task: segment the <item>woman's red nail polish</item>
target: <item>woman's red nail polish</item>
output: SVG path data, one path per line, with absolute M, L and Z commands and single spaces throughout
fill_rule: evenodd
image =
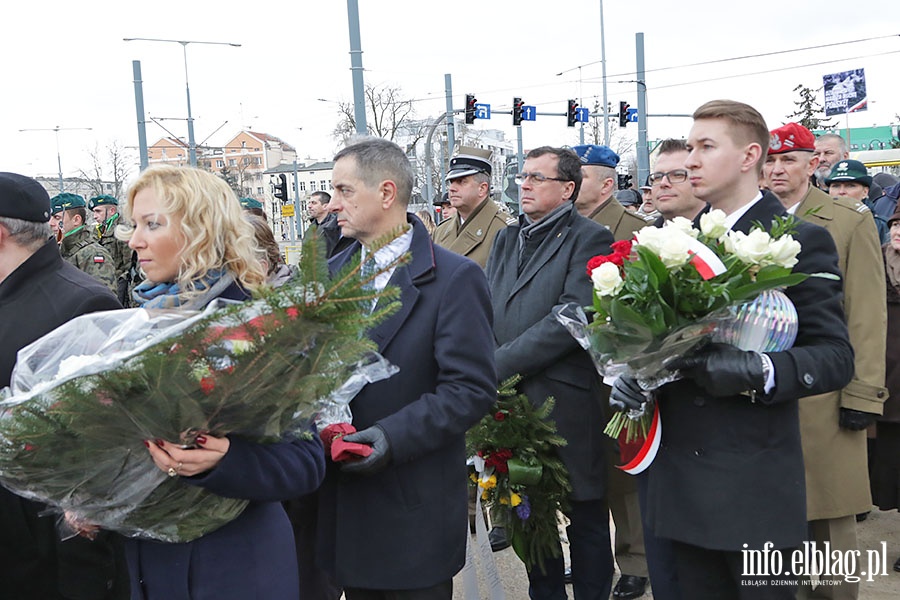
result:
M 164 441 L 161 439 L 156 439 L 155 442 L 156 445 L 160 447 L 161 447 L 164 445 Z
M 150 447 L 150 445 L 149 441 L 145 440 L 143 440 L 144 445 L 148 448 Z
M 200 435 L 195 438 L 197 443 L 201 445 L 205 444 L 207 441 L 207 439 L 204 435 Z

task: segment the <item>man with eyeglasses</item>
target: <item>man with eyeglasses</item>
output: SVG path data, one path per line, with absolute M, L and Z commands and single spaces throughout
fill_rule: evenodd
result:
M 608 600 L 612 587 L 613 563 L 606 498 L 606 442 L 601 432 L 605 424 L 604 409 L 600 405 L 601 381 L 590 358 L 554 316 L 553 308 L 563 304 L 589 305 L 592 301 L 592 284 L 585 272 L 587 261 L 597 254 L 609 254 L 614 240 L 608 229 L 580 215 L 574 204 L 582 182 L 581 162 L 573 150 L 545 146 L 529 151 L 516 181 L 521 187 L 522 214 L 517 222 L 498 233 L 489 257 L 486 270 L 492 294 L 497 373 L 500 381 L 520 373 L 519 390 L 536 403 L 552 396 L 557 400 L 551 417 L 567 443 L 558 452 L 569 473 L 571 484 L 568 536 L 575 598 Z M 545 571 L 536 567 L 529 573 L 530 597 L 534 600 L 565 599 L 564 558 L 561 554 L 544 562 Z
M 706 206 L 705 202 L 694 195 L 689 179 L 689 172 L 684 166 L 689 153 L 685 141 L 680 139 L 666 139 L 660 145 L 654 171 L 649 176 L 647 181 L 651 184 L 653 204 L 662 216 L 653 223 L 658 226 L 679 216 L 692 221 Z
M 648 580 L 648 572 L 636 485 L 633 477 L 614 467 L 623 463 L 620 456 L 618 441 L 608 437 L 607 466 L 607 500 L 615 526 L 614 548 L 616 561 L 622 574 L 613 590 L 613 598 L 629 599 L 639 597 L 644 594 Z M 618 182 L 616 168 L 621 158 L 607 146 L 590 144 L 572 147 L 581 160 L 582 186 L 574 203 L 580 214 L 608 228 L 616 241 L 632 239 L 635 232 L 648 225 L 647 221 L 626 209 L 614 197 Z M 607 407 L 610 388 L 604 383 L 600 400 L 602 406 Z
M 472 260 L 485 267 L 491 246 L 498 231 L 515 222 L 514 218 L 505 213 L 498 204 L 490 199 L 492 166 L 491 161 L 492 151 L 462 146 L 450 162 L 450 168 L 446 177 L 449 203 L 456 211 L 454 218 L 442 220 L 437 227 L 433 236 L 436 244 Z
M 875 222 L 868 207 L 860 201 L 848 198 L 833 198 L 810 183 L 810 175 L 817 170 L 819 160 L 815 154 L 819 146 L 810 130 L 796 123 L 789 123 L 771 132 L 771 142 L 764 169 L 769 187 L 789 212 L 799 218 L 825 228 L 834 240 L 843 277 L 843 304 L 851 343 L 855 353 L 853 378 L 845 389 L 799 399 L 799 412 L 806 481 L 807 516 L 811 539 L 821 547 L 827 542 L 833 550 L 845 553 L 858 550 L 855 515 L 869 512 L 872 504 L 867 466 L 866 430 L 882 412 L 887 393 L 885 386 L 886 305 L 885 294 L 872 292 L 885 288 L 885 281 L 880 240 Z M 801 586 L 798 598 L 856 599 L 860 586 L 836 576 L 833 584 L 820 586 L 812 593 L 809 585 Z M 863 176 L 867 177 L 864 165 L 857 163 Z M 851 161 L 836 161 L 846 168 Z

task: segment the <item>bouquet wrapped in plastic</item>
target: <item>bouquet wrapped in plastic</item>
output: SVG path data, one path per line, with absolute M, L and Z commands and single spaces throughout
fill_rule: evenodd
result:
M 701 216 L 699 231 L 686 219 L 676 218 L 661 228 L 646 227 L 635 234 L 635 241 L 614 242 L 612 254 L 594 257 L 586 270 L 594 285 L 593 319 L 590 323 L 581 307 L 563 306 L 556 315 L 592 356 L 597 370 L 607 378 L 625 374 L 636 378 L 643 389 L 651 390 L 680 377 L 665 367 L 672 358 L 684 355 L 709 340 L 722 341 L 750 350 L 764 351 L 783 350 L 793 345 L 797 327 L 796 310 L 780 289 L 802 282 L 811 274 L 793 273 L 801 247 L 792 237 L 793 217 L 775 220 L 770 233 L 757 224 L 748 234 L 726 230 L 724 212 L 715 209 Z M 624 428 L 627 432 L 626 441 L 647 437 L 655 419 L 648 413 L 638 411 L 613 416 L 606 433 L 617 439 Z
M 568 496 L 571 490 L 568 473 L 556 452 L 557 447 L 566 445 L 566 440 L 557 434 L 555 423 L 549 418 L 555 403 L 550 397 L 537 407 L 523 394 L 517 393 L 515 387 L 521 378 L 517 376 L 504 382 L 498 391 L 498 400 L 495 408 L 467 433 L 467 445 L 475 467 L 472 480 L 479 493 L 478 502 L 484 501 L 506 513 L 503 520 L 514 550 L 529 571 L 537 567 L 544 571 L 544 560 L 559 555 L 559 514 L 568 508 Z
M 165 439 L 191 448 L 199 434 L 234 435 L 266 444 L 290 436 L 310 436 L 317 415 L 322 426 L 350 420 L 349 402 L 365 383 L 389 376 L 397 370 L 376 355 L 364 332 L 397 308 L 395 288 L 378 293 L 365 288 L 374 275 L 363 277 L 353 265 L 331 278 L 315 235 L 305 243 L 298 278 L 277 289 L 266 289 L 250 302 L 223 306 L 213 302 L 203 312 L 133 309 L 90 314 L 78 317 L 20 351 L 10 387 L 0 393 L 0 483 L 16 493 L 42 502 L 76 519 L 131 536 L 174 542 L 191 541 L 233 520 L 246 507 L 247 501 L 220 497 L 159 471 L 144 446 L 144 440 Z M 370 310 L 377 297 L 385 296 L 377 311 Z

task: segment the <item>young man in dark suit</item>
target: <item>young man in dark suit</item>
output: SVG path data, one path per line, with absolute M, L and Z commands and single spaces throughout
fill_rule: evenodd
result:
M 853 377 L 853 356 L 841 306 L 841 280 L 812 277 L 785 290 L 799 313 L 799 332 L 794 346 L 786 351 L 762 353 L 741 350 L 728 344 L 709 344 L 698 352 L 672 361 L 670 368 L 680 370 L 684 378 L 656 390 L 664 431 L 660 450 L 648 473 L 647 521 L 657 536 L 672 539 L 682 597 L 697 600 L 731 598 L 794 598 L 797 578 L 783 573 L 791 567 L 792 554 L 807 538 L 804 468 L 799 429 L 798 398 L 843 388 Z M 769 142 L 769 132 L 763 117 L 749 105 L 727 100 L 710 101 L 696 110 L 688 141 L 689 155 L 685 164 L 696 196 L 727 215 L 726 226 L 747 233 L 756 222 L 769 229 L 775 217 L 787 215 L 780 201 L 769 192 L 761 193 L 757 185 Z M 824 228 L 798 221 L 794 237 L 802 246 L 795 272 L 840 274 L 834 242 Z M 758 577 L 745 573 L 745 551 L 760 551 L 768 547 L 782 557 L 782 572 Z M 637 404 L 644 398 L 625 377 L 615 383 L 610 401 L 621 406 Z
M 519 373 L 523 378 L 518 388 L 537 404 L 552 396 L 557 400 L 551 417 L 568 444 L 558 452 L 569 473 L 571 485 L 568 535 L 575 597 L 579 599 L 608 599 L 612 588 L 613 561 L 610 537 L 605 461 L 604 408 L 601 403 L 601 380 L 589 356 L 554 316 L 553 307 L 573 303 L 579 306 L 591 305 L 592 284 L 585 271 L 590 257 L 611 252 L 612 235 L 607 228 L 580 215 L 574 203 L 582 181 L 581 163 L 574 151 L 568 149 L 541 147 L 528 152 L 522 172 L 515 178 L 521 187 L 522 216 L 514 223 L 497 234 L 486 268 L 493 298 L 494 332 L 498 376 L 501 381 Z M 546 571 L 536 568 L 529 573 L 531 599 L 537 600 L 565 598 L 564 564 L 561 552 L 557 559 L 545 561 Z
M 422 222 L 406 212 L 414 180 L 407 157 L 396 144 L 379 138 L 364 138 L 337 153 L 332 177 L 334 195 L 328 208 L 335 213 L 343 235 L 357 240 L 329 263 L 336 270 L 351 262 L 372 260 L 382 268 L 409 251 L 410 261 L 374 278 L 376 290 L 388 284 L 399 287 L 401 308 L 368 333 L 382 355 L 400 370 L 395 376 L 366 386 L 352 402 L 353 424 L 359 432 L 344 437 L 348 441 L 372 445 L 372 455 L 350 463 L 329 463 L 326 478 L 319 494 L 317 562 L 344 589 L 347 600 L 451 600 L 453 575 L 463 567 L 468 530 L 465 432 L 489 410 L 496 398 L 497 380 L 494 365 L 490 297 L 484 273 L 477 263 L 434 245 Z M 370 252 L 372 242 L 399 229 L 404 233 L 376 252 Z

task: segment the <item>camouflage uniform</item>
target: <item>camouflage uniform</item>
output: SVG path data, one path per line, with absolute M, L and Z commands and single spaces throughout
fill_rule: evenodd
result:
M 117 239 L 114 234 L 116 225 L 120 216 L 117 212 L 103 223 L 96 223 L 95 228 L 98 243 L 108 251 L 111 256 L 117 279 L 117 295 L 120 302 L 127 307 L 131 296 L 132 282 L 131 274 L 133 253 L 127 242 Z
M 113 293 L 117 293 L 117 278 L 113 259 L 109 252 L 94 239 L 87 227 L 81 226 L 65 235 L 60 245 L 60 251 L 63 258 L 78 268 L 105 284 Z

